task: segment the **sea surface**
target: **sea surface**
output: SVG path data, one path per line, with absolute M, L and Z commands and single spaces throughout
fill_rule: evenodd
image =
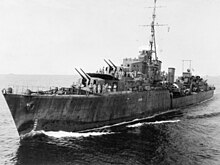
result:
M 32 165 L 49 165 L 60 164 L 64 165 L 81 164 L 115 164 L 120 165 L 124 164 L 137 165 L 147 164 L 182 165 L 220 165 L 220 77 L 209 77 L 209 82 L 217 87 L 213 98 L 205 102 L 196 105 L 178 109 L 170 113 L 155 117 L 133 124 L 127 124 L 105 130 L 85 133 L 69 132 L 48 132 L 40 131 L 30 134 L 25 138 L 20 140 L 7 105 L 2 95 L 0 95 L 0 164 Z M 23 88 L 42 88 L 52 86 L 70 86 L 76 80 L 76 76 L 28 75 L 12 75 L 0 75 L 0 90 L 10 85 L 23 91 Z

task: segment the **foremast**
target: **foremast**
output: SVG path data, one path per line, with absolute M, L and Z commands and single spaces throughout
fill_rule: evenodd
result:
M 151 26 L 151 40 L 149 41 L 150 45 L 151 54 L 152 53 L 156 54 L 155 55 L 155 60 L 156 60 L 158 59 L 157 54 L 156 44 L 155 31 L 155 25 L 156 11 L 156 1 L 158 0 L 154 0 L 154 4 L 152 18 L 152 22 L 150 26 Z

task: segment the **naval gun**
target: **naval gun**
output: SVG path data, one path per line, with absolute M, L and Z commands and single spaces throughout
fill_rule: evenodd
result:
M 87 79 L 80 73 L 78 69 L 75 68 L 75 69 L 79 74 L 82 78 L 82 83 L 85 87 L 86 85 Z
M 109 59 L 108 59 L 111 64 L 112 64 L 115 69 L 116 72 L 117 70 L 117 66 Z
M 115 69 L 111 66 L 113 65 L 110 65 L 104 58 L 104 60 L 107 64 L 109 67 L 109 73 L 113 70 Z
M 91 77 L 80 68 L 80 69 L 88 79 L 88 81 L 89 79 L 88 84 L 90 84 L 91 78 Z

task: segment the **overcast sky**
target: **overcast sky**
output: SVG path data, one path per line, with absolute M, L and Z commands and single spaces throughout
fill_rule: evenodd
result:
M 74 71 L 74 67 L 83 69 L 87 72 L 94 72 L 98 69 L 106 65 L 103 59 L 110 59 L 117 65 L 121 64 L 123 58 L 129 57 L 133 58 L 138 56 L 138 51 L 140 46 L 147 44 L 150 34 L 150 29 L 139 25 L 151 23 L 152 8 L 147 8 L 153 5 L 153 0 L 0 0 L 0 74 L 6 74 L 10 73 L 19 74 L 78 74 Z M 160 24 L 168 24 L 168 26 L 158 27 L 156 31 L 158 55 L 162 62 L 162 69 L 167 71 L 167 67 L 175 67 L 177 75 L 182 72 L 182 60 L 192 60 L 192 65 L 195 74 L 210 75 L 220 75 L 220 18 L 220 0 L 157 0 L 159 6 L 166 6 L 157 10 L 157 22 Z M 187 62 L 184 67 L 187 68 Z

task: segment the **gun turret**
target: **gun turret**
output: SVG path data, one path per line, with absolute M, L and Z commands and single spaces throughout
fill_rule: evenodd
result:
M 81 72 L 82 71 L 89 81 L 88 80 L 88 84 L 90 84 L 91 78 L 91 77 L 80 68 Z
M 110 72 L 115 69 L 104 59 L 105 63 L 106 62 L 110 69 L 109 68 L 109 72 Z
M 82 78 L 82 83 L 85 87 L 86 85 L 87 79 L 75 68 L 75 69 L 79 74 Z
M 117 66 L 109 59 L 108 59 L 110 63 L 114 66 L 115 70 L 116 72 L 117 70 Z

